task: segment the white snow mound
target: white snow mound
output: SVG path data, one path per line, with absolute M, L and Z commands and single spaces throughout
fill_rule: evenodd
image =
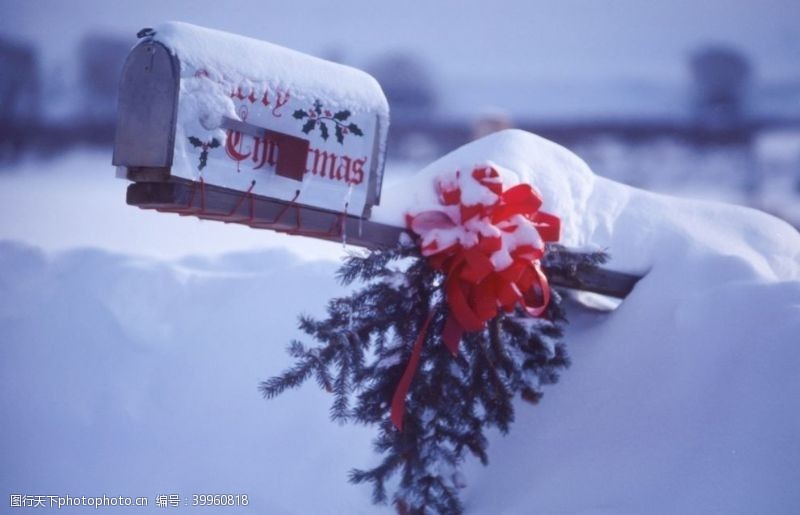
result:
M 521 182 L 532 184 L 544 199 L 543 210 L 560 216 L 562 223 L 562 243 L 571 247 L 605 248 L 612 256 L 611 268 L 643 275 L 656 266 L 678 267 L 686 273 L 686 260 L 694 261 L 705 255 L 725 256 L 761 277 L 774 280 L 800 278 L 800 234 L 785 222 L 756 210 L 717 203 L 680 199 L 644 191 L 596 176 L 582 160 L 567 149 L 533 134 L 518 130 L 506 130 L 491 135 L 464 146 L 429 165 L 409 180 L 384 188 L 381 207 L 375 208 L 373 220 L 403 226 L 405 212 L 439 207 L 435 187 L 436 179 L 457 170 L 469 174 L 477 165 L 492 164 L 500 173 L 507 188 Z M 733 263 L 723 278 L 744 278 Z
M 573 364 L 535 407 L 520 402 L 509 436 L 490 435 L 489 467 L 467 462 L 465 500 L 467 514 L 795 514 L 800 512 L 800 270 L 800 235 L 784 223 L 753 210 L 654 195 L 595 177 L 583 162 L 562 147 L 520 131 L 506 131 L 475 142 L 434 163 L 407 182 L 386 190 L 377 218 L 400 225 L 407 210 L 436 206 L 434 176 L 491 162 L 499 168 L 507 184 L 528 181 L 542 193 L 545 209 L 563 219 L 563 244 L 608 249 L 614 268 L 645 274 L 632 293 L 611 313 L 589 312 L 570 304 L 566 341 Z M 300 313 L 320 314 L 327 299 L 342 293 L 330 265 L 299 262 L 294 254 L 248 252 L 210 260 L 194 258 L 171 264 L 90 250 L 51 255 L 15 243 L 0 243 L 0 408 L 5 415 L 0 426 L 0 490 L 11 494 L 149 495 L 151 508 L 134 508 L 137 513 L 161 512 L 152 504 L 156 494 L 202 492 L 248 494 L 252 503 L 240 513 L 394 513 L 392 506 L 376 507 L 369 503 L 370 487 L 346 485 L 347 469 L 378 463 L 368 444 L 373 428 L 338 426 L 327 419 L 330 396 L 312 385 L 265 403 L 256 392 L 258 382 L 291 364 L 283 345 L 297 335 L 295 317 Z M 86 203 L 83 208 L 94 226 L 107 215 L 105 203 Z
M 582 312 L 573 305 L 566 340 L 574 363 L 536 408 L 520 403 L 510 436 L 491 440 L 489 468 L 475 467 L 468 473 L 467 513 L 517 514 L 522 513 L 575 514 L 798 513 L 800 492 L 796 487 L 800 460 L 800 336 L 800 234 L 784 222 L 755 210 L 721 204 L 684 200 L 642 191 L 595 176 L 583 161 L 564 148 L 529 133 L 513 130 L 491 135 L 455 151 L 427 167 L 414 177 L 384 192 L 384 203 L 375 218 L 388 223 L 402 225 L 404 213 L 437 208 L 436 179 L 455 170 L 469 173 L 476 166 L 491 164 L 499 170 L 507 187 L 524 181 L 533 185 L 544 198 L 543 210 L 562 218 L 562 243 L 572 247 L 605 249 L 612 255 L 611 268 L 645 275 L 616 311 L 606 314 Z

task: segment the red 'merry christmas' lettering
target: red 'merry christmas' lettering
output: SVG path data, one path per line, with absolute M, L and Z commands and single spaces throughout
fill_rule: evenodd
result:
M 269 89 L 265 88 L 262 95 L 255 87 L 250 88 L 248 95 L 246 89 L 240 86 L 231 90 L 230 97 L 238 99 L 243 101 L 246 100 L 253 104 L 259 103 L 265 107 L 272 105 L 272 114 L 276 117 L 281 117 L 282 113 L 278 112 L 289 100 L 291 94 L 287 91 L 275 91 L 272 100 L 270 97 L 270 93 Z
M 362 183 L 364 179 L 364 167 L 368 157 L 358 158 L 314 148 L 309 148 L 306 164 L 305 172 L 317 176 L 354 185 Z M 246 137 L 240 131 L 228 130 L 225 147 L 227 156 L 238 163 L 251 162 L 253 171 L 265 167 L 274 168 L 278 160 L 279 145 L 266 135 L 259 137 Z
M 195 72 L 195 77 L 210 80 L 224 87 L 229 93 L 230 98 L 243 101 L 247 101 L 251 104 L 260 104 L 267 108 L 272 105 L 271 112 L 274 117 L 282 117 L 280 109 L 287 104 L 291 96 L 289 91 L 276 90 L 271 93 L 268 87 L 264 86 L 263 90 L 257 86 L 249 86 L 235 85 L 230 81 L 223 78 L 215 79 L 206 69 L 201 69 Z
M 278 146 L 276 142 L 266 137 L 253 137 L 249 138 L 250 145 L 243 149 L 245 137 L 240 131 L 229 130 L 227 135 L 225 149 L 228 156 L 233 160 L 239 163 L 249 158 L 253 165 L 253 169 L 259 169 L 267 165 L 274 167 L 277 162 L 277 158 Z

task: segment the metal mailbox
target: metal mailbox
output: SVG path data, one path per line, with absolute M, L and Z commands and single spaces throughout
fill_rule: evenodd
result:
M 202 201 L 206 190 L 222 189 L 230 193 L 231 208 L 235 207 L 237 195 L 247 197 L 236 209 L 253 211 L 254 199 L 284 205 L 368 219 L 371 206 L 379 204 L 389 119 L 388 105 L 379 84 L 365 72 L 316 58 L 266 42 L 181 23 L 169 23 L 141 33 L 143 40 L 131 50 L 122 73 L 113 160 L 120 176 L 138 183 L 148 183 L 147 191 L 166 191 L 165 187 L 155 187 L 151 183 L 172 183 L 178 190 L 190 188 L 193 202 Z M 222 218 L 227 206 L 184 206 L 186 210 L 195 209 L 197 216 Z M 127 199 L 143 208 L 143 185 Z M 229 213 L 239 222 L 243 213 Z M 165 200 L 162 210 L 170 210 Z

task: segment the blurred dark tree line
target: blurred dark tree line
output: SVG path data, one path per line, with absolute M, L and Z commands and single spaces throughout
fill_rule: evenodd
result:
M 88 33 L 75 49 L 75 58 L 58 64 L 56 69 L 44 70 L 37 50 L 33 45 L 0 36 L 0 161 L 14 159 L 30 149 L 46 155 L 80 143 L 110 145 L 113 140 L 118 82 L 127 53 L 136 42 L 133 37 Z M 650 138 L 670 137 L 695 142 L 748 142 L 754 133 L 772 122 L 759 119 L 751 106 L 754 87 L 754 66 L 742 52 L 725 45 L 707 45 L 694 52 L 687 61 L 690 81 L 685 104 L 689 116 L 648 118 L 646 113 L 635 119 L 618 117 L 612 112 L 605 118 L 583 119 L 517 119 L 515 113 L 508 112 L 508 123 L 539 134 L 568 146 L 598 136 L 608 137 L 631 143 Z M 437 76 L 422 58 L 405 50 L 377 56 L 363 67 L 379 81 L 389 101 L 392 123 L 389 145 L 393 157 L 414 158 L 421 148 L 427 148 L 425 158 L 432 158 L 469 141 L 475 134 L 473 127 L 485 106 L 475 104 L 473 112 L 444 116 L 440 107 Z M 534 108 L 537 98 L 531 98 L 531 104 Z M 328 56 L 339 62 L 342 57 Z
M 30 148 L 46 155 L 80 143 L 94 143 L 107 144 L 113 139 L 118 81 L 125 58 L 132 44 L 127 38 L 98 34 L 87 34 L 79 44 L 76 57 L 77 77 L 73 82 L 69 63 L 61 63 L 49 74 L 44 73 L 37 49 L 31 44 L 0 36 L 0 161 L 14 160 Z
M 690 67 L 693 79 L 692 111 L 695 123 L 700 130 L 707 132 L 733 131 L 740 130 L 746 125 L 748 112 L 748 102 L 751 86 L 752 67 L 749 61 L 742 53 L 724 46 L 708 46 L 695 52 L 690 59 Z
M 46 155 L 80 143 L 108 145 L 112 143 L 116 117 L 116 103 L 119 80 L 126 56 L 135 43 L 135 39 L 111 35 L 91 33 L 83 37 L 77 48 L 74 62 L 60 63 L 54 72 L 45 74 L 36 49 L 33 45 L 0 37 L 0 161 L 14 160 L 30 148 Z M 401 125 L 423 124 L 435 117 L 437 98 L 434 78 L 425 64 L 412 53 L 394 52 L 374 59 L 366 68 L 381 82 L 391 106 L 393 123 Z
M 40 81 L 38 65 L 38 55 L 32 46 L 0 37 L 0 124 L 10 124 L 22 119 L 38 119 L 38 113 L 40 89 Z

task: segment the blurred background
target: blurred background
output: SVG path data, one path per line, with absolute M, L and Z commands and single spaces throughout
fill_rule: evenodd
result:
M 27 239 L 45 248 L 98 243 L 77 223 L 62 231 L 56 221 L 76 215 L 81 203 L 63 205 L 73 184 L 79 184 L 83 195 L 114 179 L 111 158 L 118 77 L 126 54 L 136 42 L 136 31 L 169 20 L 180 20 L 258 38 L 367 70 L 379 80 L 389 99 L 392 113 L 387 170 L 387 180 L 397 179 L 476 137 L 501 128 L 518 127 L 550 138 L 580 155 L 596 173 L 639 187 L 686 196 L 735 202 L 765 210 L 800 227 L 800 3 L 795 0 L 673 0 L 666 2 L 568 0 L 557 2 L 522 1 L 472 2 L 333 2 L 310 0 L 299 2 L 194 0 L 185 2 L 80 0 L 76 2 L 3 0 L 0 27 L 0 185 L 0 238 Z M 30 197 L 44 193 L 52 221 L 19 216 L 20 210 L 30 211 Z M 113 205 L 124 209 L 124 181 L 115 181 Z M 230 245 L 255 244 L 244 228 Z M 121 241 L 114 249 L 129 250 Z

